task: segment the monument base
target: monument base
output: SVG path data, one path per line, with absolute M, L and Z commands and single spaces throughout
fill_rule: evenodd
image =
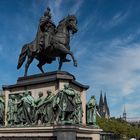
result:
M 77 82 L 75 76 L 67 72 L 61 71 L 56 71 L 52 72 L 49 72 L 44 74 L 30 75 L 32 76 L 22 77 L 18 78 L 17 83 L 12 85 L 3 86 L 3 89 L 5 97 L 5 127 L 1 128 L 0 129 L 0 140 L 32 140 L 100 140 L 100 134 L 102 130 L 101 129 L 97 129 L 93 126 L 89 127 L 86 126 L 86 91 L 89 87 L 89 86 L 81 84 L 82 83 Z M 22 94 L 26 91 L 30 91 L 31 95 L 30 95 L 36 102 L 40 91 L 41 92 L 43 93 L 43 97 L 47 98 L 46 91 L 51 90 L 54 95 L 54 96 L 58 94 L 59 91 L 63 90 L 64 86 L 64 85 L 68 84 L 73 90 L 74 91 L 80 95 L 80 100 L 82 103 L 81 107 L 83 112 L 79 125 L 74 124 L 69 121 L 67 123 L 67 119 L 63 120 L 65 121 L 60 120 L 61 123 L 56 123 L 57 121 L 57 117 L 51 125 L 46 123 L 46 126 L 42 126 L 38 125 L 34 126 L 34 123 L 30 125 L 26 125 L 22 127 L 20 124 L 13 124 L 13 126 L 9 127 L 9 123 L 8 119 L 7 114 L 9 107 L 9 99 L 10 101 L 13 94 L 17 101 L 19 100 L 17 96 Z
M 35 127 L 11 128 L 0 128 L 0 139 L 3 140 L 20 140 L 18 139 L 25 140 L 100 140 L 100 133 L 103 131 L 100 129 L 92 129 L 84 127 L 72 126 L 53 126 L 49 127 Z

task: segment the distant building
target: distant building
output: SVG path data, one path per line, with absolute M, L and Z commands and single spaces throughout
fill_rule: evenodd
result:
M 133 126 L 140 128 L 140 117 L 127 117 L 127 115 L 126 110 L 124 105 L 123 117 L 122 115 L 121 119 L 127 122 Z
M 98 108 L 98 112 L 101 117 L 108 118 L 110 117 L 110 113 L 109 108 L 107 103 L 106 92 L 104 95 L 104 101 L 103 99 L 102 92 L 101 90 L 100 97 Z
M 126 110 L 124 106 L 123 118 L 122 118 L 125 122 L 126 120 Z
M 122 116 L 121 118 L 120 116 L 121 119 L 127 122 L 133 126 L 138 127 L 140 128 L 140 117 L 127 117 L 127 115 L 125 106 L 124 105 L 124 110 Z

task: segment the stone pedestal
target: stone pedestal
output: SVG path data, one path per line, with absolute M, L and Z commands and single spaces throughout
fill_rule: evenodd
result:
M 8 103 L 9 95 L 14 94 L 19 94 L 25 92 L 25 90 L 31 91 L 32 95 L 36 101 L 37 97 L 38 99 L 38 94 L 39 92 L 43 92 L 45 98 L 47 95 L 46 91 L 49 90 L 50 90 L 55 94 L 59 93 L 57 92 L 63 89 L 64 84 L 69 84 L 71 88 L 80 93 L 81 97 L 83 111 L 83 115 L 82 122 L 83 126 L 86 126 L 86 91 L 89 87 L 90 86 L 79 84 L 81 83 L 77 82 L 75 77 L 71 74 L 67 72 L 63 71 L 53 71 L 55 72 L 50 72 L 42 74 L 38 74 L 25 77 L 19 77 L 16 84 L 12 85 L 3 86 L 3 88 L 5 96 L 5 126 L 7 126 L 7 115 L 6 115 L 8 107 Z
M 20 140 L 18 139 L 27 140 L 100 140 L 100 134 L 102 130 L 100 129 L 92 129 L 84 127 L 72 126 L 53 126 L 49 127 L 34 127 L 24 128 L 26 127 L 20 128 L 0 128 L 0 139 L 3 140 Z
M 55 72 L 50 72 L 42 74 L 38 74 L 25 77 L 19 77 L 16 84 L 11 85 L 3 86 L 3 90 L 5 95 L 5 128 L 0 128 L 0 139 L 5 140 L 9 140 L 7 139 L 13 140 L 17 140 L 22 137 L 22 140 L 70 140 L 100 140 L 100 134 L 102 130 L 100 129 L 95 129 L 86 127 L 86 91 L 89 87 L 89 86 L 81 84 L 82 83 L 77 82 L 75 77 L 71 74 L 67 72 L 63 71 L 53 71 Z M 35 100 L 38 98 L 38 94 L 39 92 L 43 92 L 43 96 L 46 97 L 47 95 L 47 90 L 51 90 L 54 94 L 58 94 L 58 91 L 62 90 L 64 86 L 64 84 L 69 84 L 71 88 L 75 90 L 76 92 L 80 93 L 80 95 L 82 103 L 83 115 L 82 120 L 82 124 L 78 126 L 72 125 L 57 125 L 54 123 L 53 125 L 44 127 L 35 126 L 35 127 L 31 126 L 27 127 L 22 127 L 16 128 L 17 126 L 8 128 L 7 125 L 7 116 L 8 104 L 9 96 L 13 94 L 15 95 L 18 94 L 25 92 L 26 90 L 31 91 L 31 93 Z

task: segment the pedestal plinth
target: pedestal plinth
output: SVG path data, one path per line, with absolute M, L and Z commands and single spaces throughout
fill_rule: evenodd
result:
M 27 140 L 100 140 L 100 134 L 102 130 L 100 129 L 93 129 L 75 126 L 52 126 L 50 127 L 33 127 L 25 128 L 27 127 L 19 128 L 0 128 L 0 139 L 3 140 L 20 140 L 18 139 Z

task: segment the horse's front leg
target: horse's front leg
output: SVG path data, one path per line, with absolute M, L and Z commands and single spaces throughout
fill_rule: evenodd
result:
M 59 44 L 58 47 L 56 44 L 56 47 L 58 51 L 59 53 L 60 51 L 60 58 L 62 54 L 63 57 L 65 54 L 65 57 L 68 53 L 72 58 L 74 65 L 75 66 L 77 67 L 77 62 L 72 52 L 66 48 L 63 44 Z M 68 62 L 70 61 L 65 59 L 67 58 L 64 59 L 67 60 L 63 62 Z
M 70 51 L 67 53 L 71 56 L 75 67 L 77 67 L 77 62 L 72 52 Z
M 24 76 L 27 76 L 28 69 L 30 65 L 33 60 L 33 57 L 28 56 L 27 62 L 25 66 L 25 71 Z

